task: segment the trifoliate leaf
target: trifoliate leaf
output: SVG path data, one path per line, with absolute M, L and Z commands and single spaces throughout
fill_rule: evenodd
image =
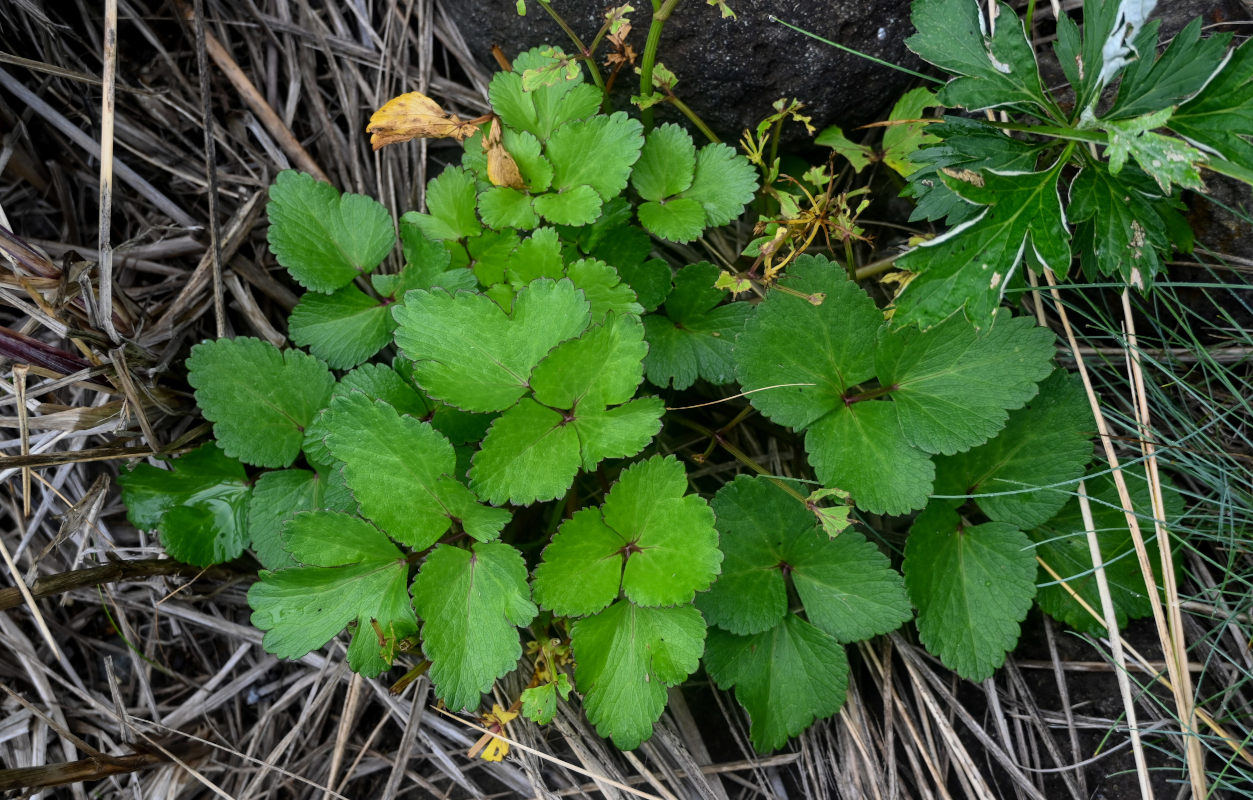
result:
M 602 410 L 594 407 L 586 407 L 579 409 L 573 424 L 578 435 L 581 449 L 582 469 L 591 471 L 603 460 L 609 458 L 628 458 L 641 452 L 661 430 L 661 417 L 665 410 L 663 402 L 658 397 L 641 397 L 619 406 Z
M 197 566 L 205 567 L 233 560 L 241 554 L 248 540 L 247 510 L 251 491 L 243 465 L 223 453 L 215 444 L 209 443 L 171 462 L 171 470 L 163 470 L 147 464 L 140 464 L 117 477 L 130 522 L 141 530 L 157 530 L 168 554 L 177 560 Z
M 538 611 L 529 596 L 526 566 L 519 551 L 504 543 L 473 543 L 472 551 L 441 544 L 427 558 L 412 586 L 414 606 L 422 620 L 423 653 L 431 662 L 430 674 L 437 696 L 452 710 L 477 708 L 483 692 L 490 690 L 493 682 L 514 669 L 522 652 L 517 627 L 529 624 Z
M 1001 1 L 991 12 L 996 18 L 994 34 L 989 35 L 981 7 L 963 0 L 917 0 L 912 4 L 911 18 L 918 33 L 907 39 L 906 46 L 927 61 L 958 77 L 949 81 L 939 94 L 940 103 L 948 107 L 961 107 L 973 110 L 1011 105 L 1046 105 L 1033 48 L 1025 33 L 1022 21 L 1010 6 Z
M 557 674 L 555 683 L 546 683 L 526 689 L 521 693 L 522 707 L 522 714 L 538 724 L 548 724 L 556 714 L 556 706 L 558 694 L 563 699 L 568 699 L 572 688 L 566 673 L 562 672 Z
M 466 293 L 451 295 L 442 291 L 411 291 L 393 312 L 398 324 L 396 343 L 415 362 L 414 375 L 429 395 L 467 411 L 496 411 L 508 408 L 527 392 L 532 369 L 556 344 L 579 335 L 589 324 L 588 302 L 570 281 L 535 280 L 518 293 L 510 315 L 485 296 Z
M 1152 606 L 1112 474 L 1107 473 L 1087 478 L 1083 487 L 1087 495 L 1118 625 L 1121 629 L 1129 620 L 1151 616 Z M 1085 525 L 1077 496 L 1044 525 L 1031 531 L 1028 536 L 1037 543 L 1036 554 L 1091 606 L 1099 612 L 1102 606 L 1097 587 Z M 1094 618 L 1041 567 L 1038 578 L 1041 585 L 1038 598 L 1041 609 L 1053 617 L 1080 631 L 1093 634 L 1104 634 L 1104 626 Z M 1142 476 L 1130 471 L 1123 472 L 1143 536 L 1150 549 L 1150 560 L 1157 585 L 1161 582 L 1160 558 L 1153 536 L 1152 508 L 1148 486 Z M 1182 497 L 1172 486 L 1163 485 L 1167 529 L 1174 529 L 1174 523 L 1183 512 Z
M 382 655 L 388 644 L 417 633 L 417 622 L 407 593 L 408 567 L 404 554 L 373 526 L 357 518 L 333 512 L 319 511 L 294 516 L 284 530 L 292 557 L 309 566 L 272 572 L 262 570 L 259 581 L 248 590 L 248 601 L 253 610 L 251 624 L 266 632 L 262 644 L 267 651 L 281 658 L 299 658 L 321 647 L 353 621 L 357 624 L 348 652 L 350 668 L 366 677 L 375 677 L 390 666 Z
M 440 175 L 428 182 L 426 192 L 427 214 L 411 211 L 403 215 L 403 221 L 417 226 L 426 238 L 437 240 L 456 240 L 477 235 L 482 229 L 475 212 L 476 204 L 476 188 L 473 174 L 459 167 L 448 167 Z
M 1155 180 L 1163 193 L 1169 193 L 1173 185 L 1191 189 L 1205 189 L 1197 166 L 1207 160 L 1203 153 L 1179 139 L 1151 132 L 1166 124 L 1173 111 L 1170 107 L 1135 118 L 1103 121 L 1099 124 L 1108 132 L 1109 138 L 1105 154 L 1109 161 L 1109 172 L 1116 176 L 1126 163 L 1128 156 L 1132 157 L 1141 168 Z
M 1056 336 L 1029 317 L 1010 318 L 1008 310 L 1000 310 L 981 333 L 958 316 L 928 330 L 893 328 L 881 335 L 875 354 L 876 372 L 882 386 L 891 387 L 891 397 L 907 441 L 924 452 L 950 454 L 962 451 L 988 440 L 1005 425 L 1008 410 L 1020 407 L 1037 393 L 1037 383 L 1050 374 Z
M 305 288 L 320 292 L 329 292 L 347 285 L 359 274 L 371 272 L 394 247 L 395 235 L 390 213 L 373 198 L 354 194 L 342 195 L 327 183 L 317 181 L 310 175 L 288 170 L 280 172 L 270 190 L 267 212 L 271 224 L 267 235 L 271 250 L 280 264 Z
M 637 301 L 635 293 L 630 285 L 623 282 L 617 271 L 611 266 L 596 258 L 578 259 L 567 267 L 566 274 L 576 287 L 583 291 L 591 307 L 591 318 L 593 322 L 601 322 L 609 313 L 626 314 L 639 314 L 643 312 L 643 308 Z
M 610 315 L 603 324 L 593 326 L 577 339 L 569 340 L 555 347 L 532 373 L 531 382 L 535 400 L 552 408 L 573 409 L 586 405 L 596 407 L 621 404 L 631 399 L 643 378 L 643 359 L 647 351 L 643 325 L 638 317 Z
M 1083 169 L 1071 183 L 1067 213 L 1072 222 L 1077 223 L 1076 246 L 1089 277 L 1116 276 L 1122 281 L 1140 286 L 1147 286 L 1155 276 L 1164 270 L 1171 246 L 1161 215 L 1176 213 L 1169 208 L 1163 209 L 1160 190 L 1135 167 L 1126 167 L 1115 177 L 1104 164 L 1092 163 Z
M 532 196 L 511 187 L 498 186 L 488 189 L 478 196 L 478 211 L 484 223 L 493 228 L 507 228 L 530 229 L 539 225 L 539 219 L 532 205 Z
M 694 176 L 691 186 L 680 193 L 678 197 L 696 200 L 705 209 L 706 227 L 714 227 L 728 224 L 742 213 L 745 207 L 753 198 L 758 186 L 756 170 L 747 159 L 725 144 L 713 143 L 705 146 L 697 153 Z
M 651 736 L 653 724 L 665 708 L 667 688 L 683 681 L 697 668 L 704 645 L 706 626 L 699 612 L 691 604 L 667 608 L 641 608 L 625 600 L 621 600 L 598 614 L 575 621 L 571 628 L 572 645 L 576 660 L 576 686 L 583 695 L 585 712 L 601 736 L 611 737 L 618 748 L 632 749 Z
M 718 491 L 713 503 L 725 559 L 722 575 L 709 592 L 698 596 L 697 604 L 709 622 L 739 635 L 762 633 L 780 622 L 787 611 L 786 576 L 790 576 L 809 621 L 842 642 L 859 640 L 895 629 L 912 615 L 900 575 L 892 570 L 885 555 L 858 533 L 846 531 L 834 540 L 823 533 L 805 503 L 790 495 L 770 479 L 741 476 Z
M 685 495 L 687 480 L 682 464 L 673 458 L 654 457 L 626 468 L 609 492 L 600 511 L 586 508 L 564 523 L 544 553 L 544 560 L 536 570 L 533 583 L 537 602 L 558 614 L 568 616 L 592 613 L 605 608 L 621 592 L 630 601 L 641 606 L 666 606 L 690 602 L 695 593 L 710 587 L 722 559 L 712 514 L 706 502 L 697 495 Z
M 929 327 L 948 317 L 956 309 L 964 308 L 967 316 L 981 326 L 1001 301 L 1007 285 L 1025 256 L 1030 264 L 1044 265 L 1064 276 L 1071 262 L 1070 238 L 1058 190 L 1058 180 L 1065 162 L 1060 160 L 1043 172 L 1004 174 L 992 171 L 944 176 L 944 182 L 963 199 L 987 207 L 975 217 L 900 257 L 895 264 L 900 268 L 918 273 L 897 298 L 895 320 Z
M 631 184 L 644 200 L 660 202 L 687 189 L 692 185 L 696 160 L 696 149 L 689 133 L 675 123 L 667 123 L 651 130 L 646 137 L 639 159 L 631 174 Z
M 494 421 L 475 456 L 469 474 L 473 490 L 490 503 L 499 505 L 508 502 L 519 505 L 555 499 L 563 495 L 572 483 L 581 463 L 578 432 L 561 413 L 541 405 L 528 398 L 524 398 Z
M 604 202 L 621 193 L 626 186 L 631 167 L 638 159 L 643 143 L 642 124 L 620 111 L 608 116 L 598 116 L 570 122 L 555 130 L 546 145 L 546 154 L 553 167 L 554 172 L 552 185 L 555 190 L 570 190 L 583 185 L 592 187 Z
M 1118 96 L 1113 106 L 1105 116 L 1112 119 L 1136 117 L 1161 109 L 1179 105 L 1203 88 L 1223 63 L 1231 37 L 1231 33 L 1220 33 L 1201 38 L 1203 20 L 1198 16 L 1171 39 L 1168 48 L 1155 58 L 1151 56 L 1155 49 L 1159 24 L 1157 20 L 1150 21 L 1144 28 L 1135 48 L 1140 57 L 1133 61 L 1124 72 L 1118 88 Z
M 248 507 L 248 526 L 252 549 L 265 569 L 275 570 L 299 566 L 288 551 L 281 537 L 284 524 L 298 513 L 310 511 L 325 510 L 352 513 L 356 508 L 356 502 L 343 484 L 317 472 L 300 469 L 267 471 L 258 476 L 255 482 Z
M 981 681 L 991 676 L 1018 641 L 1021 623 L 1030 608 L 1036 591 L 1034 546 L 1028 537 L 1011 525 L 997 521 L 966 528 L 950 505 L 938 505 L 918 517 L 909 533 L 903 566 L 907 591 L 918 610 L 917 625 L 921 642 L 946 665 L 968 680 Z
M 206 418 L 214 423 L 214 435 L 225 453 L 257 467 L 288 467 L 299 454 L 304 429 L 328 400 L 335 381 L 326 364 L 300 351 L 281 351 L 269 343 L 254 338 L 242 337 L 203 342 L 195 346 L 186 362 L 189 383 L 196 389 L 196 400 Z
M 1093 429 L 1089 407 L 1081 385 L 1065 370 L 1057 370 L 1040 384 L 1039 393 L 1028 406 L 1011 413 L 1006 426 L 995 439 L 964 453 L 937 460 L 936 493 L 942 495 L 970 494 L 990 520 L 1011 523 L 1021 529 L 1029 529 L 1044 523 L 1066 503 L 1092 454 L 1091 436 Z M 1053 487 L 1031 490 L 1036 486 Z
M 640 223 L 650 232 L 660 238 L 675 242 L 684 243 L 689 242 L 699 237 L 706 227 L 706 213 L 702 204 L 694 198 L 675 197 L 661 202 L 648 202 L 641 204 L 638 210 Z
M 710 631 L 704 661 L 711 677 L 723 689 L 735 688 L 736 699 L 748 712 L 750 719 L 750 738 L 756 751 L 764 753 L 782 747 L 790 737 L 799 734 L 815 720 L 832 716 L 842 707 L 847 693 L 848 665 L 844 648 L 831 636 L 792 614 L 787 614 L 779 624 L 755 636 L 739 636 L 714 629 Z
M 533 203 L 534 210 L 548 222 L 561 225 L 582 226 L 594 221 L 601 212 L 602 198 L 591 185 L 581 184 L 557 191 L 536 196 Z
M 289 335 L 295 344 L 304 347 L 335 369 L 349 369 L 371 357 L 390 341 L 394 325 L 388 308 L 381 302 L 364 294 L 356 286 L 348 285 L 328 295 L 306 293 L 292 312 L 289 322 Z
M 384 401 L 372 401 L 359 391 L 332 399 L 325 422 L 327 431 L 326 446 L 342 463 L 346 482 L 361 506 L 363 515 L 375 522 L 394 539 L 418 551 L 431 546 L 456 521 L 470 537 L 483 541 L 495 539 L 510 517 L 509 511 L 482 506 L 472 492 L 454 478 L 456 460 L 451 444 L 429 424 L 401 415 Z
M 528 132 L 545 141 L 555 129 L 571 120 L 583 119 L 598 113 L 602 99 L 600 90 L 581 82 L 581 73 L 576 81 L 562 81 L 549 86 L 540 86 L 531 91 L 524 91 L 521 74 L 528 69 L 541 69 L 556 62 L 556 58 L 541 55 L 537 47 L 514 58 L 514 72 L 496 73 L 489 86 L 489 98 L 493 108 L 507 127 Z
M 1253 130 L 1253 48 L 1247 40 L 1235 52 L 1223 68 L 1206 84 L 1204 89 L 1178 108 L 1167 123 L 1169 128 L 1195 145 L 1216 154 L 1220 159 L 1238 166 L 1247 173 L 1253 170 L 1253 149 L 1249 132 Z
M 663 312 L 645 317 L 645 328 L 649 349 L 644 365 L 650 382 L 663 388 L 670 384 L 676 389 L 688 389 L 699 377 L 719 385 L 735 379 L 735 363 L 732 352 L 736 337 L 751 314 L 751 308 L 745 303 L 720 304 L 725 298 L 724 293 L 713 287 L 720 273 L 717 267 L 706 261 L 682 268 L 674 277 L 674 289 L 666 301 Z

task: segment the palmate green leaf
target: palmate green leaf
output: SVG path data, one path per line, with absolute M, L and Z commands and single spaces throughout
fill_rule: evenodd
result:
M 901 514 L 924 506 L 932 490 L 935 468 L 930 456 L 912 445 L 902 429 L 899 416 L 891 404 L 882 402 L 861 402 L 832 412 L 807 429 L 805 443 L 810 462 L 822 484 L 847 490 L 857 506 L 874 513 Z
M 194 347 L 186 363 L 189 383 L 196 389 L 195 397 L 205 417 L 214 423 L 214 435 L 226 454 L 257 467 L 288 467 L 299 454 L 304 429 L 328 400 L 335 381 L 326 364 L 300 351 L 281 351 L 269 343 L 249 337 L 202 342 Z
M 1127 49 L 1129 31 L 1120 24 L 1120 15 L 1127 0 L 1109 1 L 1085 2 L 1082 35 L 1078 25 L 1066 14 L 1057 20 L 1057 38 L 1055 49 L 1061 68 L 1075 91 L 1077 113 L 1089 108 L 1131 54 Z M 1131 4 L 1143 8 L 1150 8 L 1157 0 L 1143 3 L 1138 0 L 1131 0 Z M 1138 50 L 1142 58 L 1155 49 L 1155 39 L 1148 43 L 1148 50 Z M 1135 9 L 1130 9 L 1134 18 L 1141 16 Z M 1131 40 L 1137 35 L 1131 31 Z
M 344 484 L 331 476 L 304 469 L 288 469 L 264 472 L 257 477 L 249 500 L 247 524 L 252 549 L 265 569 L 278 570 L 299 565 L 286 548 L 281 536 L 284 524 L 300 512 L 323 510 L 351 513 L 356 510 L 356 502 Z
M 1102 276 L 1118 276 L 1122 281 L 1138 286 L 1149 286 L 1156 275 L 1165 270 L 1165 262 L 1170 254 L 1171 242 L 1168 233 L 1173 225 L 1162 218 L 1168 215 L 1179 217 L 1168 200 L 1164 201 L 1157 186 L 1135 167 L 1124 168 L 1118 175 L 1112 175 L 1105 165 L 1091 162 L 1072 180 L 1067 214 L 1076 225 L 1075 244 L 1086 273 L 1092 279 Z
M 231 561 L 241 554 L 249 538 L 247 512 L 251 491 L 243 466 L 211 442 L 171 462 L 171 470 L 163 470 L 147 464 L 140 464 L 118 476 L 118 480 L 130 522 L 140 530 L 157 530 L 168 554 L 176 560 L 202 567 Z
M 1253 131 L 1253 48 L 1247 40 L 1232 55 L 1225 65 L 1198 94 L 1178 108 L 1167 122 L 1169 129 L 1183 137 L 1191 143 L 1242 169 L 1246 174 L 1253 171 L 1253 145 L 1249 142 Z
M 389 342 L 394 326 L 389 309 L 382 302 L 366 295 L 355 286 L 348 285 L 328 295 L 306 293 L 292 312 L 289 321 L 289 335 L 296 345 L 309 348 L 310 352 L 335 369 L 349 369 L 370 358 Z
M 1025 256 L 1029 263 L 1048 267 L 1063 276 L 1071 264 L 1070 238 L 1057 184 L 1065 162 L 1061 160 L 1042 172 L 1003 174 L 991 170 L 952 177 L 945 175 L 942 180 L 963 199 L 985 207 L 981 213 L 897 259 L 899 268 L 917 273 L 896 299 L 896 321 L 929 327 L 948 317 L 957 308 L 978 325 L 982 325 L 1000 303 L 1006 288 Z
M 1021 621 L 1025 618 L 1036 592 L 1034 544 L 1012 524 L 992 522 L 965 528 L 952 505 L 942 504 L 930 507 L 913 523 L 906 546 L 903 567 L 908 594 L 918 610 L 917 625 L 920 641 L 949 668 L 968 680 L 981 681 L 991 676 L 1018 640 Z
M 683 267 L 674 277 L 674 289 L 666 301 L 663 312 L 645 317 L 645 335 L 650 346 L 644 364 L 649 381 L 662 388 L 672 384 L 675 389 L 686 389 L 699 378 L 718 384 L 731 382 L 735 376 L 733 349 L 735 338 L 751 314 L 751 308 L 745 303 L 721 304 L 726 295 L 713 286 L 721 271 L 707 261 Z
M 305 288 L 320 292 L 329 292 L 347 285 L 358 275 L 370 272 L 386 257 L 396 242 L 390 213 L 373 198 L 354 194 L 340 195 L 335 188 L 304 173 L 287 170 L 279 173 L 270 189 L 267 212 L 271 225 L 267 235 L 271 250 L 280 264 Z
M 375 677 L 390 666 L 382 654 L 389 644 L 417 633 L 417 624 L 406 587 L 409 569 L 404 554 L 373 526 L 355 517 L 327 511 L 317 511 L 294 516 L 285 529 L 287 544 L 294 559 L 309 566 L 260 573 L 260 580 L 248 590 L 248 601 L 253 610 L 251 624 L 264 631 L 263 648 L 281 658 L 297 659 L 321 647 L 353 621 L 357 624 L 348 651 L 349 667 L 366 677 Z M 386 639 L 381 646 L 375 624 Z
M 1022 529 L 1029 529 L 1044 523 L 1066 503 L 1092 454 L 1091 434 L 1094 428 L 1088 403 L 1082 387 L 1073 376 L 1062 370 L 1057 370 L 1040 384 L 1039 393 L 1028 406 L 1011 413 L 1007 424 L 997 437 L 969 451 L 937 460 L 936 493 L 940 495 L 972 494 L 979 507 L 991 520 L 1012 524 Z
M 667 608 L 642 608 L 623 599 L 596 615 L 580 619 L 571 626 L 571 639 L 576 662 L 576 686 L 583 695 L 585 713 L 600 735 L 611 737 L 618 748 L 633 749 L 652 735 L 652 725 L 665 709 L 667 688 L 682 682 L 698 667 L 706 633 L 705 621 L 692 605 L 683 605 Z
M 1082 490 L 1089 496 L 1094 528 L 1099 543 L 1118 627 L 1122 628 L 1128 621 L 1152 615 L 1151 602 L 1112 475 L 1105 473 L 1087 478 Z M 1036 554 L 1066 581 L 1069 587 L 1095 609 L 1102 608 L 1095 577 L 1085 526 L 1076 496 L 1052 519 L 1028 534 L 1037 545 Z M 1038 601 L 1042 610 L 1079 631 L 1104 635 L 1104 625 L 1092 616 L 1044 569 L 1040 567 Z M 1148 546 L 1156 584 L 1161 583 L 1161 568 L 1156 545 L 1153 541 L 1152 507 L 1148 487 L 1142 475 L 1126 470 L 1124 474 L 1134 509 L 1139 517 L 1141 530 Z M 1167 483 L 1162 487 L 1167 529 L 1174 529 L 1174 522 L 1183 512 L 1182 496 Z
M 1029 317 L 1011 318 L 1007 309 L 995 312 L 982 332 L 956 316 L 924 332 L 912 327 L 893 327 L 882 331 L 875 354 L 875 369 L 881 385 L 892 388 L 891 399 L 908 443 L 926 452 L 952 455 L 988 440 L 1005 425 L 1008 410 L 1019 408 L 1037 393 L 1037 384 L 1052 372 L 1051 358 L 1055 348 L 1055 335 Z
M 569 340 L 555 347 L 533 371 L 531 381 L 535 401 L 553 408 L 576 410 L 583 405 L 604 407 L 623 403 L 631 399 L 643 378 L 643 359 L 647 351 L 642 321 L 635 315 L 621 316 L 610 314 L 602 324 L 594 325 L 578 338 Z
M 710 587 L 722 559 L 712 511 L 702 497 L 686 494 L 687 480 L 682 464 L 672 457 L 654 457 L 626 468 L 608 494 L 600 510 L 585 508 L 564 523 L 544 552 L 543 562 L 536 568 L 533 584 L 537 602 L 562 616 L 586 615 L 605 609 L 620 593 L 637 606 L 666 606 L 691 602 L 694 593 Z
M 799 734 L 815 720 L 830 717 L 839 711 L 846 697 L 848 680 L 848 663 L 844 649 L 833 637 L 789 612 L 776 626 L 762 633 L 750 636 L 740 636 L 714 629 L 710 630 L 704 660 L 710 675 L 721 689 L 734 688 L 737 701 L 747 710 L 750 718 L 750 738 L 756 751 L 764 753 L 782 747 L 790 737 Z
M 450 166 L 435 178 L 428 182 L 425 197 L 429 213 L 410 211 L 403 215 L 402 222 L 416 226 L 426 238 L 434 240 L 457 240 L 478 235 L 483 230 L 476 215 L 476 189 L 474 176 L 464 168 Z
M 760 634 L 779 623 L 788 611 L 785 575 L 790 577 L 809 621 L 839 641 L 855 641 L 893 630 L 913 615 L 899 574 L 892 570 L 886 557 L 857 532 L 845 531 L 833 540 L 827 536 L 806 504 L 786 492 L 771 479 L 741 476 L 721 489 L 712 501 L 725 559 L 721 575 L 708 592 L 698 596 L 697 605 L 710 623 L 740 635 Z
M 468 535 L 481 541 L 494 540 L 511 516 L 508 511 L 480 505 L 477 496 L 454 478 L 456 461 L 452 445 L 429 424 L 400 414 L 384 401 L 372 401 L 359 391 L 333 398 L 325 420 L 327 448 L 342 463 L 347 485 L 360 504 L 362 513 L 396 540 L 418 551 L 431 546 L 457 521 Z
M 1012 105 L 1047 106 L 1033 49 L 1025 33 L 1022 22 L 1012 8 L 1003 2 L 997 4 L 995 32 L 989 37 L 980 6 L 961 0 L 915 0 L 911 7 L 911 18 L 918 33 L 906 40 L 906 46 L 927 61 L 958 77 L 949 81 L 939 94 L 939 102 L 947 107 L 959 107 L 975 110 Z
M 697 152 L 695 170 L 691 186 L 679 193 L 678 197 L 698 201 L 704 209 L 706 227 L 714 227 L 728 224 L 742 213 L 746 205 L 751 202 L 758 187 L 757 172 L 747 159 L 725 144 L 711 142 Z
M 515 669 L 522 652 L 517 627 L 528 625 L 538 611 L 529 596 L 526 566 L 519 551 L 503 543 L 476 543 L 468 550 L 442 544 L 428 556 L 412 586 L 414 606 L 422 620 L 423 653 L 431 661 L 430 674 L 437 695 L 451 710 L 475 709 L 494 681 Z
M 604 202 L 621 193 L 626 187 L 632 165 L 638 160 L 644 140 L 641 123 L 621 111 L 614 114 L 569 122 L 553 132 L 546 145 L 546 154 L 553 167 L 553 190 L 569 191 L 581 186 L 590 186 Z
M 1204 189 L 1198 166 L 1206 160 L 1204 154 L 1177 138 L 1154 133 L 1153 129 L 1162 127 L 1171 116 L 1173 108 L 1167 108 L 1138 117 L 1118 120 L 1105 120 L 1099 124 L 1108 132 L 1108 144 L 1105 154 L 1109 161 L 1109 172 L 1116 176 L 1125 165 L 1128 156 L 1132 157 L 1141 168 L 1155 180 L 1163 193 L 1170 193 L 1172 185 L 1193 189 Z
M 529 398 L 523 398 L 494 421 L 488 431 L 481 449 L 475 454 L 469 474 L 471 485 L 475 492 L 490 503 L 523 505 L 555 499 L 563 495 L 572 483 L 581 464 L 579 435 L 561 412 L 541 405 Z
M 1112 108 L 1103 116 L 1108 119 L 1137 117 L 1182 103 L 1201 90 L 1223 63 L 1232 34 L 1220 33 L 1201 38 L 1203 20 L 1198 16 L 1171 39 L 1168 48 L 1155 58 L 1148 55 L 1155 52 L 1160 22 L 1155 19 L 1146 24 L 1136 41 L 1135 51 L 1141 55 L 1126 68 L 1119 85 L 1117 98 Z
M 581 292 L 568 280 L 555 281 L 544 279 L 533 282 L 518 292 L 510 315 L 485 296 L 466 293 L 451 295 L 442 291 L 411 291 L 393 312 L 397 321 L 396 343 L 415 363 L 414 376 L 430 396 L 467 411 L 487 412 L 507 409 L 528 391 L 531 371 L 554 346 L 583 332 L 589 324 L 589 305 Z
M 599 111 L 602 98 L 600 91 L 582 81 L 582 74 L 575 81 L 562 81 L 549 86 L 540 86 L 531 91 L 524 91 L 522 84 L 522 72 L 531 69 L 540 69 L 555 62 L 554 57 L 541 55 L 540 48 L 534 48 L 517 56 L 514 60 L 514 72 L 497 72 L 489 85 L 489 98 L 493 108 L 508 128 L 529 132 L 542 141 L 547 140 L 554 130 L 569 121 L 590 117 Z

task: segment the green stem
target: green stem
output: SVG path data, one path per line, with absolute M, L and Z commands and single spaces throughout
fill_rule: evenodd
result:
M 1069 127 L 1048 125 L 1028 125 L 1024 124 L 984 120 L 986 124 L 1002 130 L 1022 132 L 1037 135 L 1066 140 L 1070 142 L 1081 142 L 1105 145 L 1108 141 L 1107 135 L 1099 131 L 1081 130 Z
M 680 0 L 652 0 L 653 12 L 640 69 L 640 97 L 642 102 L 655 93 L 652 83 L 656 57 L 662 30 Z M 641 119 L 647 132 L 653 128 L 653 113 L 651 107 L 641 109 Z
M 540 2 L 540 4 L 561 29 L 566 33 L 578 51 L 581 58 L 585 61 L 594 82 L 604 98 L 604 102 L 608 103 L 608 97 L 603 79 L 593 57 L 594 48 L 588 48 L 574 31 L 558 13 L 552 9 L 549 2 Z
M 671 103 L 704 135 L 713 143 L 721 143 L 721 139 L 708 127 L 701 118 L 676 96 L 671 92 L 667 92 L 667 100 Z

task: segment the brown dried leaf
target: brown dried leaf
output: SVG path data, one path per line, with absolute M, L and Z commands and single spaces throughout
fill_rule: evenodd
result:
M 454 138 L 462 142 L 477 131 L 474 121 L 464 121 L 455 115 L 444 111 L 436 102 L 418 91 L 394 97 L 372 115 L 366 130 L 371 134 L 371 144 L 375 151 L 388 144 L 405 142 L 415 138 Z
M 505 186 L 520 190 L 525 189 L 526 185 L 513 158 L 503 146 L 500 123 L 498 118 L 493 117 L 485 143 L 485 147 L 487 158 L 487 170 L 488 178 L 494 186 Z

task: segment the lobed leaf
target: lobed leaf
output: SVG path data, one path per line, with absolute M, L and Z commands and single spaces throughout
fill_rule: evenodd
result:
M 249 500 L 247 512 L 247 524 L 252 549 L 265 569 L 276 570 L 299 566 L 290 553 L 281 535 L 284 525 L 296 515 L 303 512 L 323 510 L 352 513 L 356 511 L 356 502 L 344 484 L 331 476 L 304 469 L 289 469 L 264 472 L 256 478 Z
M 367 360 L 390 342 L 394 325 L 387 307 L 381 302 L 366 295 L 355 286 L 348 285 L 328 295 L 307 292 L 292 311 L 289 321 L 289 336 L 296 345 L 309 348 L 310 352 L 335 369 L 349 369 Z
M 645 317 L 645 335 L 649 345 L 644 365 L 649 381 L 662 388 L 672 384 L 675 389 L 686 389 L 699 378 L 718 384 L 730 383 L 735 378 L 735 361 L 732 353 L 736 337 L 753 311 L 747 303 L 721 304 L 726 295 L 713 286 L 720 273 L 717 267 L 706 261 L 682 267 L 674 277 L 674 288 L 666 301 L 663 313 Z

